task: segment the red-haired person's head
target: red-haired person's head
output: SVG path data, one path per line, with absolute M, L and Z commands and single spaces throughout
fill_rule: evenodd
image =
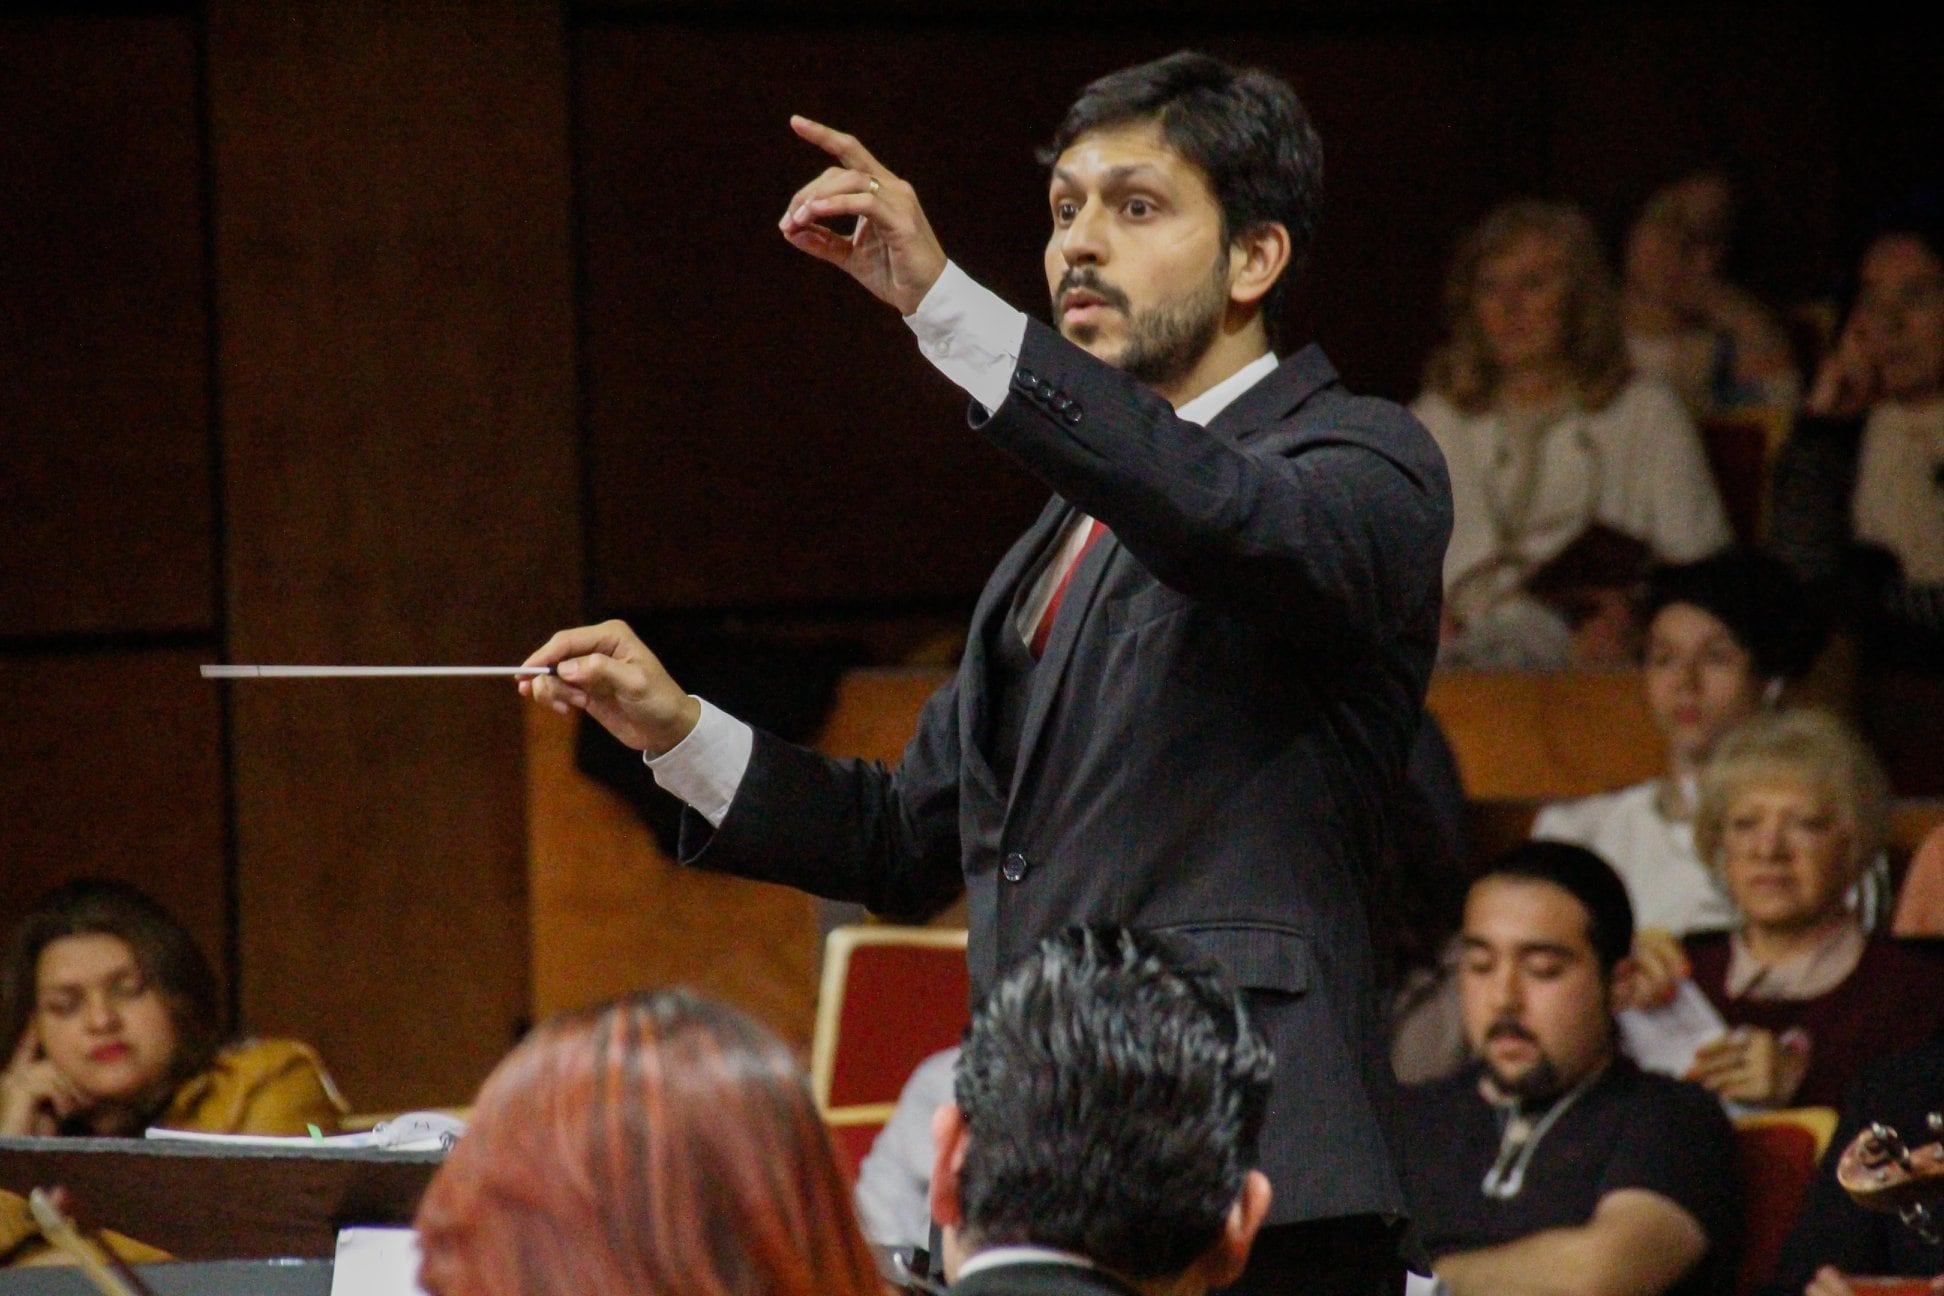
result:
M 416 1218 L 423 1253 L 420 1282 L 432 1296 L 880 1296 L 882 1287 L 802 1071 L 782 1042 L 740 1012 L 682 991 L 658 991 L 561 1018 L 538 1029 L 494 1070 L 479 1095 L 468 1130 L 433 1179 Z

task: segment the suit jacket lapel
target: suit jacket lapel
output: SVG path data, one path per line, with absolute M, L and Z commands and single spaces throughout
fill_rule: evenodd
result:
M 989 690 L 982 685 L 991 667 L 989 649 L 992 634 L 1013 632 L 1005 622 L 1010 618 L 1019 587 L 1054 540 L 1072 511 L 1071 505 L 1057 495 L 1050 498 L 1039 517 L 1001 561 L 986 585 L 972 618 L 961 667 L 964 679 L 981 682 L 979 686 L 959 689 L 960 726 L 966 757 L 972 761 L 979 776 L 989 785 L 996 783 L 985 747 Z
M 1030 771 L 1044 727 L 1079 638 L 1079 628 L 1088 615 L 1110 563 L 1122 548 L 1110 530 L 1101 536 L 1081 560 L 1065 592 L 1044 653 L 1034 669 L 1008 803 L 1008 810 Z

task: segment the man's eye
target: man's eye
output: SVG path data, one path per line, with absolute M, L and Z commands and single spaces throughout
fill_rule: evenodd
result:
M 1138 218 L 1146 217 L 1152 211 L 1151 205 L 1146 199 L 1136 198 L 1130 200 L 1126 205 L 1126 210 L 1129 215 Z
M 1563 974 L 1565 966 L 1560 960 L 1546 958 L 1532 960 L 1527 964 L 1526 971 L 1529 976 L 1539 980 L 1553 980 Z
M 1074 218 L 1076 211 L 1075 205 L 1069 202 L 1059 202 L 1054 205 L 1054 217 L 1057 222 L 1063 224 L 1070 223 Z

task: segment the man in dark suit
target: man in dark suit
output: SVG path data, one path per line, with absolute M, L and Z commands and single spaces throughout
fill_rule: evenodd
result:
M 1452 513 L 1443 462 L 1428 434 L 1398 406 L 1348 394 L 1314 345 L 1279 363 L 1271 348 L 1276 305 L 1311 241 L 1321 176 L 1320 147 L 1299 102 L 1279 79 L 1181 53 L 1098 80 L 1076 102 L 1048 151 L 1052 229 L 1044 261 L 1059 331 L 1025 318 L 945 259 L 913 191 L 852 138 L 798 117 L 792 127 L 838 162 L 795 196 L 780 226 L 793 245 L 842 267 L 907 318 L 928 358 L 972 396 L 972 427 L 1042 476 L 1056 494 L 980 597 L 958 677 L 929 702 L 898 770 L 823 758 L 751 730 L 685 693 L 624 624 L 564 630 L 528 660 L 558 671 L 521 689 L 564 710 L 580 706 L 648 758 L 657 780 L 689 804 L 681 855 L 693 863 L 862 902 L 881 914 L 926 914 L 967 890 L 973 991 L 980 995 L 1045 935 L 1078 921 L 1177 931 L 1228 970 L 1281 1060 L 1262 1149 L 1277 1201 L 1244 1287 L 1319 1293 L 1396 1291 L 1401 1200 L 1384 1132 L 1393 1093 L 1378 1018 L 1363 882 L 1385 851 L 1386 817 L 1420 718 L 1438 633 L 1441 564 Z M 819 222 L 858 218 L 848 236 Z
M 1253 1166 L 1274 1064 L 1238 995 L 1216 968 L 1181 942 L 1116 927 L 1073 928 L 1049 939 L 1004 977 L 974 1014 L 956 1070 L 953 1100 L 934 1116 L 933 1213 L 942 1228 L 945 1274 L 959 1296 L 1197 1296 L 1238 1276 L 1273 1195 L 1267 1178 Z

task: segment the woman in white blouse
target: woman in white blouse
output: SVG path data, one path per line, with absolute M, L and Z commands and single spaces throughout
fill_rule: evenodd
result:
M 1597 526 L 1641 541 L 1661 561 L 1691 561 L 1723 547 L 1730 538 L 1725 516 L 1693 422 L 1666 387 L 1631 374 L 1621 327 L 1618 294 L 1591 223 L 1573 206 L 1525 200 L 1493 210 L 1462 242 L 1446 289 L 1450 338 L 1429 361 L 1425 392 L 1412 407 L 1445 452 L 1454 498 L 1454 529 L 1444 565 L 1447 610 L 1444 659 L 1451 664 L 1504 668 L 1554 668 L 1575 664 L 1572 626 L 1524 593 L 1524 583 L 1538 567 Z
M 1751 551 L 1731 550 L 1691 564 L 1661 568 L 1652 575 L 1644 611 L 1649 623 L 1640 679 L 1649 711 L 1666 744 L 1667 764 L 1660 776 L 1618 791 L 1546 806 L 1535 821 L 1532 836 L 1583 844 L 1610 862 L 1628 887 L 1638 931 L 1661 931 L 1673 937 L 1732 928 L 1739 919 L 1718 874 L 1697 856 L 1692 824 L 1698 774 L 1722 736 L 1779 698 L 1786 682 L 1807 673 L 1822 645 L 1826 627 L 1810 610 L 1799 582 L 1781 560 Z

